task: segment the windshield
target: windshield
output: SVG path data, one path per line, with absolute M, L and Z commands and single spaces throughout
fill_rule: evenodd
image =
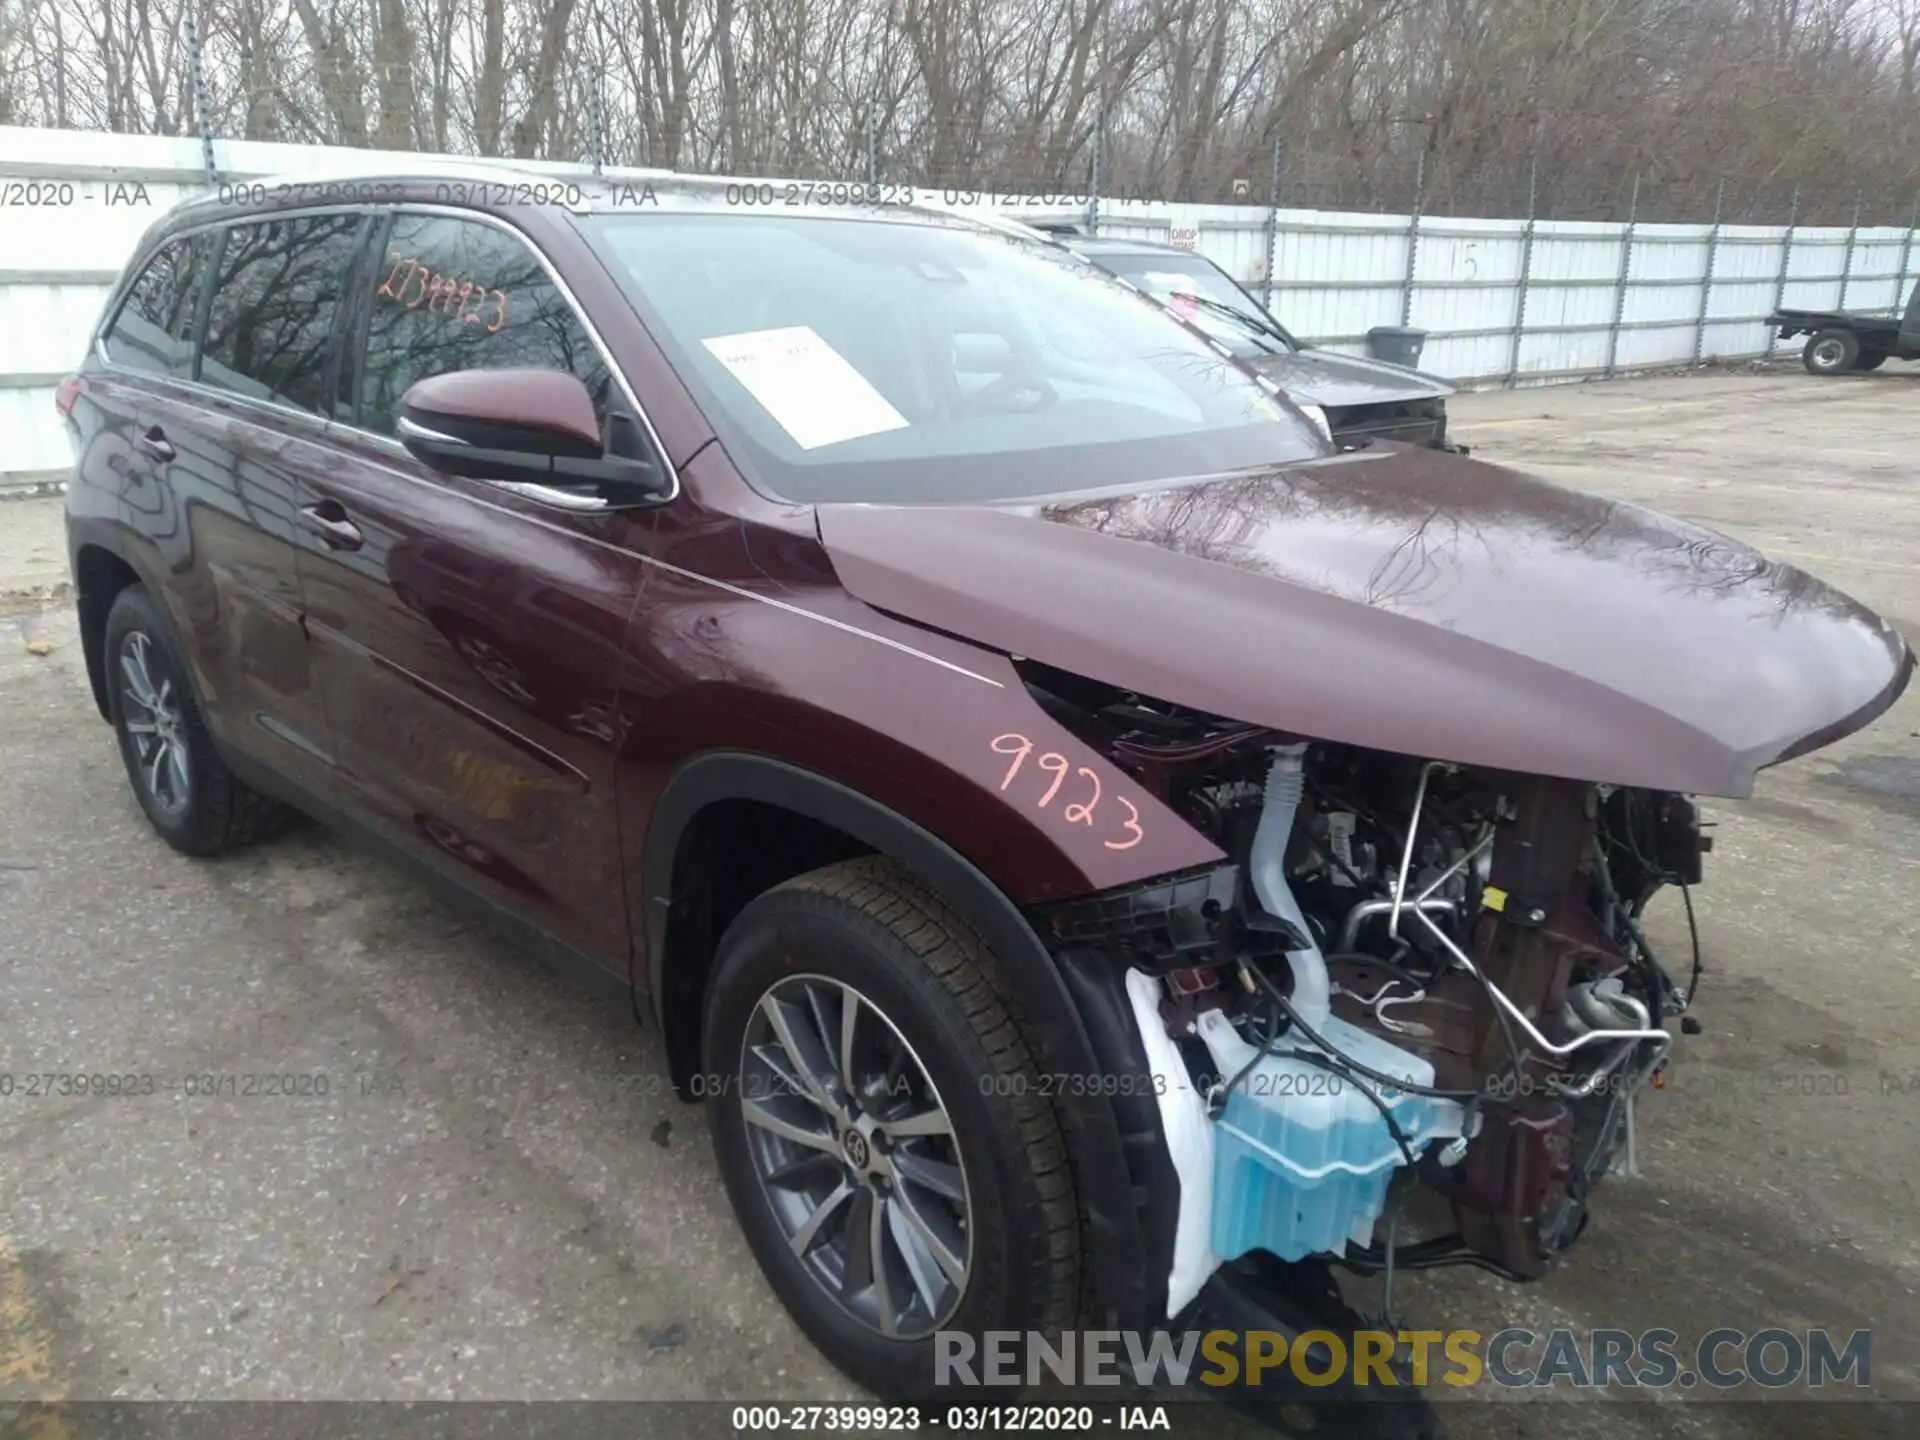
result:
M 1311 422 L 1154 305 L 1055 246 L 963 224 L 756 214 L 657 213 L 589 218 L 583 228 L 701 404 L 736 464 L 763 493 L 794 501 L 953 502 L 1036 497 L 1296 462 L 1329 452 Z
M 1202 256 L 1174 252 L 1124 253 L 1101 252 L 1091 257 L 1102 267 L 1127 279 L 1182 317 L 1191 321 L 1240 353 L 1284 353 L 1300 345 L 1225 272 Z

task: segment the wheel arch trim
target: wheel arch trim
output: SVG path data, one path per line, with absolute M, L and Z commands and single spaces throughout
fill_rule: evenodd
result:
M 115 523 L 68 515 L 68 549 L 69 571 L 74 583 L 74 604 L 83 621 L 82 641 L 85 645 L 84 607 L 100 600 L 85 589 L 80 558 L 83 552 L 96 549 L 117 561 L 134 576 L 134 583 L 143 586 L 152 598 L 160 620 L 168 628 L 167 642 L 183 655 L 182 668 L 197 708 L 201 709 L 199 677 L 189 656 L 184 656 L 164 589 L 149 571 L 138 546 L 128 543 L 125 530 Z M 104 645 L 99 652 L 86 654 L 89 683 L 102 720 L 110 720 L 106 687 Z M 103 637 L 108 607 L 102 609 L 100 616 Z
M 1021 988 L 1013 996 L 1041 1049 L 1041 1069 L 1051 1074 L 1093 1074 L 1100 1068 L 1086 1024 L 1054 958 L 1014 902 L 963 855 L 917 823 L 838 781 L 786 762 L 748 752 L 716 751 L 694 757 L 676 770 L 659 795 L 648 824 L 642 868 L 648 1002 L 671 1052 L 675 1041 L 663 1018 L 671 957 L 665 953 L 675 865 L 681 840 L 696 816 L 711 803 L 745 799 L 775 805 L 841 830 L 924 879 L 972 925 Z M 1117 1118 L 1111 1103 L 1099 1095 L 1056 1094 L 1091 1246 L 1109 1258 L 1095 1273 L 1095 1294 L 1122 1324 L 1152 1324 L 1145 1279 L 1147 1248 Z
M 757 800 L 835 827 L 919 875 L 953 905 L 1011 967 L 1028 958 L 1043 961 L 1034 985 L 1019 998 L 1037 1011 L 1030 1018 L 1038 1028 L 1050 1014 L 1081 1052 L 1090 1053 L 1090 1042 L 1048 952 L 1021 911 L 991 879 L 947 843 L 912 820 L 843 783 L 791 763 L 744 751 L 713 751 L 689 759 L 675 771 L 659 795 L 648 824 L 642 868 L 648 986 L 658 1019 L 667 966 L 666 941 L 674 872 L 680 844 L 696 816 L 710 805 L 731 800 Z

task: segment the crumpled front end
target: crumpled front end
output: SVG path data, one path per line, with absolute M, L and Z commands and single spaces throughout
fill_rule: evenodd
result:
M 1678 794 L 1484 770 L 1330 744 L 1155 706 L 1119 696 L 1133 728 L 1109 735 L 1110 754 L 1232 858 L 1227 864 L 1045 908 L 1041 934 L 1057 952 L 1099 951 L 1126 967 L 1125 983 L 1167 1155 L 1181 1178 L 1165 1263 L 1169 1317 L 1193 1301 L 1218 1266 L 1254 1252 L 1291 1263 L 1333 1261 L 1364 1272 L 1468 1263 L 1520 1280 L 1543 1275 L 1581 1235 L 1600 1180 L 1632 1165 L 1634 1098 L 1660 1075 L 1699 976 L 1691 957 L 1656 955 L 1641 921 L 1660 888 L 1699 883 L 1707 841 L 1692 801 Z M 1065 710 L 1049 679 L 1087 706 L 1095 691 L 1028 665 L 1029 681 Z
M 1580 1236 L 1604 1177 L 1634 1168 L 1634 1100 L 1659 1077 L 1696 994 L 1697 957 L 1656 953 L 1642 919 L 1660 890 L 1699 883 L 1707 843 L 1693 796 L 1748 794 L 1758 771 L 1862 728 L 1897 700 L 1915 659 L 1894 626 L 1828 585 L 1706 528 L 1429 449 L 1377 446 L 1306 464 L 1055 502 L 966 507 L 825 507 L 820 530 L 842 583 L 864 604 L 1004 653 L 1042 708 L 1225 859 L 1040 909 L 1035 919 L 1064 973 L 1086 975 L 1093 956 L 1125 987 L 1126 1043 L 1110 1046 L 1125 1130 L 1154 1137 L 1134 1188 L 1148 1197 L 1170 1318 L 1251 1262 L 1299 1280 L 1312 1305 L 1327 1304 L 1328 1265 L 1375 1273 L 1467 1263 L 1519 1281 L 1545 1274 Z
M 1344 448 L 1353 448 L 1381 440 L 1466 453 L 1448 443 L 1446 403 L 1444 398 L 1433 397 L 1325 407 L 1334 441 Z

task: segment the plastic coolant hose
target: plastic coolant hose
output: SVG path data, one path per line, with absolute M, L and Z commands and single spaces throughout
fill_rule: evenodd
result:
M 1265 911 L 1292 924 L 1310 940 L 1307 947 L 1287 954 L 1293 979 L 1292 1005 L 1309 1026 L 1318 1028 L 1330 1014 L 1330 984 L 1324 958 L 1285 879 L 1284 856 L 1304 790 L 1305 744 L 1275 748 L 1266 784 L 1263 807 L 1250 854 L 1250 869 L 1254 893 Z

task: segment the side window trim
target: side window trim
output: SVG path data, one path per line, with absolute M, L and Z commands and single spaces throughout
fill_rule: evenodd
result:
M 672 488 L 657 504 L 671 503 L 681 492 L 681 480 L 651 419 L 585 308 L 545 252 L 521 229 L 502 218 L 483 211 L 456 206 L 414 202 L 403 202 L 383 207 L 388 218 L 379 235 L 382 248 L 395 220 L 402 215 L 431 215 L 478 223 L 505 233 L 529 252 L 549 279 L 605 365 L 626 411 L 637 419 L 656 458 L 672 480 Z M 363 397 L 355 392 L 355 419 L 350 424 L 355 431 L 404 450 L 394 438 L 365 428 L 359 421 Z M 357 373 L 365 364 L 365 327 L 359 337 L 355 368 Z M 376 251 L 376 271 L 384 253 Z M 371 317 L 371 304 L 363 308 Z M 610 402 L 609 417 L 615 412 Z
M 231 226 L 223 224 L 210 233 L 206 272 L 200 283 L 191 335 L 191 361 L 189 377 L 195 384 L 201 384 L 202 358 L 214 290 L 214 281 L 223 258 Z
M 129 374 L 154 375 L 115 359 L 110 346 L 111 331 L 133 295 L 144 272 L 167 246 L 176 242 L 203 243 L 207 246 L 196 286 L 194 318 L 190 333 L 179 338 L 191 347 L 190 375 L 168 377 L 173 383 L 189 385 L 226 401 L 261 407 L 298 419 L 338 424 L 344 423 L 339 415 L 316 414 L 216 386 L 201 379 L 201 364 L 217 274 L 229 231 L 244 224 L 319 215 L 362 215 L 379 225 L 392 208 L 366 202 L 355 204 L 311 204 L 259 212 L 232 218 L 196 219 L 164 234 L 123 271 L 93 333 L 89 352 L 113 370 Z
M 344 413 L 337 402 L 341 371 L 336 371 L 331 415 L 316 416 L 210 385 L 199 377 L 216 278 L 231 227 L 254 220 L 359 212 L 373 220 L 362 232 L 372 268 L 377 270 L 394 219 L 401 214 L 436 215 L 480 224 L 503 232 L 525 248 L 551 281 L 609 372 L 616 394 L 609 396 L 611 418 L 616 397 L 639 425 L 653 456 L 672 478 L 672 490 L 657 503 L 670 504 L 681 492 L 681 480 L 655 425 L 593 321 L 550 258 L 523 230 L 499 216 L 461 206 L 406 202 L 344 206 L 310 206 L 225 220 L 205 220 L 182 227 L 162 237 L 124 277 L 94 338 L 94 349 L 109 366 L 124 369 L 111 355 L 106 339 L 144 270 L 167 244 L 206 235 L 210 248 L 199 281 L 191 337 L 191 376 L 183 382 L 236 402 L 262 406 L 294 417 L 346 428 L 399 453 L 406 453 L 399 441 L 361 426 L 359 383 L 365 359 L 371 311 L 364 288 L 355 302 L 356 324 L 348 343 L 339 347 L 338 359 L 347 362 L 355 388 L 350 413 Z
M 362 210 L 354 236 L 354 251 L 343 282 L 344 290 L 335 311 L 323 365 L 320 415 L 330 423 L 337 417 L 342 367 L 346 359 L 345 337 L 350 333 L 353 315 L 357 312 L 369 262 L 367 252 L 370 234 L 379 227 L 378 217 Z M 360 207 L 345 207 L 333 213 L 341 215 L 353 213 Z M 377 255 L 371 263 L 377 264 Z
M 369 212 L 369 222 L 361 235 L 361 250 L 351 275 L 348 304 L 343 305 L 332 354 L 333 371 L 329 410 L 330 419 L 359 429 L 362 403 L 361 390 L 373 307 L 371 301 L 372 278 L 378 271 L 393 223 L 394 211 L 388 206 Z
M 140 281 L 168 246 L 188 237 L 179 232 L 174 232 L 164 236 L 155 244 L 137 257 L 137 263 L 129 265 L 123 273 L 118 289 L 110 296 L 108 305 L 96 330 L 95 343 L 111 361 L 111 355 L 107 349 L 111 335 L 127 306 L 131 303 Z
M 111 295 L 95 331 L 94 344 L 107 359 L 112 360 L 108 347 L 109 339 L 126 305 L 130 303 L 139 281 L 167 244 L 180 237 L 174 234 L 163 238 L 154 246 L 137 257 L 138 264 L 130 264 L 123 273 L 118 287 Z
M 190 258 L 205 231 L 197 227 L 168 232 L 125 269 L 119 289 L 112 294 L 94 333 L 91 348 L 109 364 L 124 369 L 134 369 L 113 358 L 112 335 L 147 274 L 158 259 L 173 245 L 185 246 Z M 198 322 L 211 287 L 212 264 L 205 262 L 193 278 L 195 324 L 179 340 L 188 346 L 190 377 L 170 376 L 174 380 L 197 376 L 198 358 Z M 148 375 L 160 372 L 142 371 Z
M 352 306 L 356 281 L 361 271 L 363 251 L 376 216 L 371 205 L 314 205 L 289 213 L 259 213 L 212 224 L 205 229 L 217 235 L 196 315 L 194 331 L 192 382 L 222 397 L 312 421 L 331 424 L 335 417 L 333 386 L 337 384 L 342 317 Z M 207 338 L 220 268 L 234 234 L 253 228 L 284 224 L 296 227 L 307 220 L 354 220 L 350 256 L 341 280 L 342 290 L 333 305 L 333 314 L 320 360 L 321 372 L 317 406 L 311 409 L 302 404 L 289 404 L 285 398 L 255 395 L 205 377 L 204 370 Z M 284 265 L 280 278 L 287 276 Z

